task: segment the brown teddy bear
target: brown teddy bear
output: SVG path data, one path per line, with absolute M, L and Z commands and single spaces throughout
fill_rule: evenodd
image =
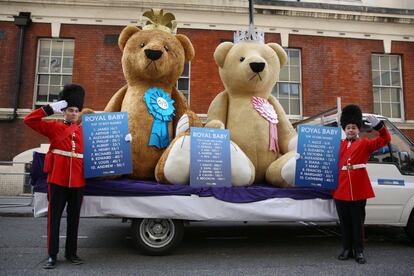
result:
M 144 15 L 150 18 L 149 24 L 141 29 L 134 26 L 129 26 L 123 29 L 120 35 L 118 44 L 122 52 L 122 67 L 127 84 L 115 93 L 103 111 L 108 112 L 128 112 L 129 130 L 132 138 L 131 145 L 131 155 L 133 171 L 130 177 L 145 180 L 151 180 L 155 178 L 155 168 L 161 156 L 171 140 L 175 137 L 175 131 L 179 120 L 184 114 L 188 121 L 197 121 L 195 114 L 187 110 L 185 97 L 176 89 L 175 85 L 183 70 L 185 62 L 190 61 L 194 56 L 194 49 L 190 40 L 184 35 L 171 33 L 171 23 L 174 18 L 171 13 L 163 14 L 162 9 L 144 13 Z
M 240 147 L 254 165 L 255 171 L 255 183 L 267 182 L 280 187 L 293 186 L 295 174 L 297 134 L 288 119 L 278 100 L 270 94 L 278 79 L 280 69 L 286 62 L 287 56 L 282 47 L 275 43 L 266 44 L 252 41 L 245 41 L 238 43 L 224 42 L 217 47 L 214 54 L 214 58 L 218 66 L 221 79 L 225 87 L 224 91 L 218 94 L 209 107 L 206 127 L 221 128 L 226 128 L 230 130 L 231 139 Z

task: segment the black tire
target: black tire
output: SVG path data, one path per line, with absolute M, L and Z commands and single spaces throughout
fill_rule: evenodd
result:
M 414 208 L 411 212 L 407 225 L 405 228 L 405 230 L 407 234 L 411 241 L 412 242 L 414 243 Z
M 133 219 L 131 226 L 132 238 L 134 245 L 145 254 L 155 256 L 167 255 L 168 254 L 177 247 L 182 240 L 184 232 L 183 222 L 181 220 L 163 219 L 156 219 L 149 218 L 145 219 Z

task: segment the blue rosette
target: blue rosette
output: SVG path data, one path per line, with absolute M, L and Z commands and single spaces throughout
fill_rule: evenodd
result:
M 144 97 L 145 102 L 147 106 L 149 112 L 154 118 L 150 137 L 149 142 L 149 146 L 154 146 L 160 149 L 165 148 L 169 145 L 170 141 L 168 133 L 168 123 L 172 120 L 175 115 L 174 113 L 175 109 L 173 105 L 174 101 L 163 89 L 159 88 L 150 88 L 145 92 Z

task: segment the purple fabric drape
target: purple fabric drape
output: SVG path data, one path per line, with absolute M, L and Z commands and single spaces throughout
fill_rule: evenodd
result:
M 318 198 L 325 199 L 332 199 L 331 191 L 319 188 L 307 188 L 303 187 L 293 188 L 278 188 L 263 184 L 256 185 L 248 187 L 204 187 L 202 188 L 185 185 L 160 184 L 155 181 L 142 181 L 122 177 L 122 178 L 110 180 L 103 180 L 87 179 L 85 190 L 85 195 L 96 196 L 148 196 L 175 195 L 188 196 L 193 194 L 202 197 L 214 197 L 220 200 L 233 203 L 248 203 L 273 198 L 289 198 L 297 200 L 301 200 Z M 31 183 L 34 187 L 35 192 L 47 193 L 47 175 L 42 171 L 43 166 L 44 154 L 34 152 L 31 174 Z

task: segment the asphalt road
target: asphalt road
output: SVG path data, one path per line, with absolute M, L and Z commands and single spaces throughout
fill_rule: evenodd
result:
M 287 224 L 264 224 L 258 225 L 197 223 L 186 227 L 183 243 L 169 256 L 155 257 L 142 255 L 133 245 L 130 236 L 130 223 L 121 223 L 121 219 L 81 219 L 79 238 L 79 256 L 86 260 L 84 265 L 76 266 L 63 261 L 64 237 L 61 238 L 61 249 L 58 266 L 52 271 L 43 270 L 42 265 L 46 259 L 46 218 L 10 217 L 0 217 L 0 275 L 41 275 L 45 274 L 80 275 L 377 275 L 414 275 L 414 247 L 408 240 L 403 230 L 395 227 L 367 227 L 366 254 L 368 264 L 358 265 L 354 260 L 338 261 L 336 257 L 340 250 L 339 228 L 334 224 L 319 225 Z M 63 219 L 60 235 L 65 235 L 66 224 Z

